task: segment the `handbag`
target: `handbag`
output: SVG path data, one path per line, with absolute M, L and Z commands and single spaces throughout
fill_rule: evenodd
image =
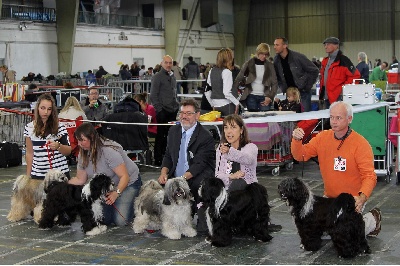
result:
M 246 100 L 249 94 L 250 94 L 250 90 L 248 86 L 244 87 L 244 89 L 242 90 L 240 88 L 240 84 L 239 86 L 239 90 L 243 91 L 242 92 L 241 94 L 240 101 L 242 101 Z

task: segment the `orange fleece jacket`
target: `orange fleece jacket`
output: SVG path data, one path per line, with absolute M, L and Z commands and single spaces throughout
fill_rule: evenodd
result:
M 344 141 L 339 150 L 338 150 L 341 140 L 334 139 L 334 132 L 331 130 L 325 130 L 316 135 L 308 144 L 302 145 L 302 141 L 292 139 L 291 146 L 291 151 L 294 158 L 299 161 L 306 161 L 313 157 L 318 156 L 319 165 L 324 185 L 324 194 L 328 197 L 337 197 L 340 193 L 347 192 L 357 197 L 360 191 L 369 198 L 377 182 L 377 178 L 374 169 L 374 159 L 371 146 L 365 138 L 353 130 L 349 136 Z M 340 157 L 346 160 L 346 170 L 342 171 L 334 170 L 335 158 Z

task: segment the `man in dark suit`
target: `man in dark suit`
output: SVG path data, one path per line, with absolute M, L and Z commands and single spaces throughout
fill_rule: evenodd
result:
M 188 183 L 195 200 L 192 211 L 197 212 L 198 216 L 197 230 L 199 235 L 207 232 L 207 228 L 204 210 L 202 208 L 197 211 L 197 206 L 200 201 L 198 193 L 201 181 L 205 178 L 213 177 L 215 173 L 215 151 L 214 140 L 210 132 L 203 127 L 198 121 L 200 116 L 200 109 L 198 103 L 193 99 L 186 99 L 181 104 L 179 115 L 180 125 L 172 126 L 169 131 L 167 141 L 167 147 L 163 159 L 161 173 L 158 180 L 159 184 L 165 184 L 167 179 L 180 176 L 187 180 Z

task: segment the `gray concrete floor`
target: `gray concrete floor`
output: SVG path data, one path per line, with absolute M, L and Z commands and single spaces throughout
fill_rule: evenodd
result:
M 104 234 L 88 237 L 81 232 L 79 222 L 74 223 L 71 227 L 60 228 L 56 227 L 51 230 L 39 230 L 33 221 L 29 219 L 16 223 L 7 222 L 6 216 L 10 207 L 11 188 L 16 176 L 25 172 L 25 166 L 4 169 L 0 169 L 0 264 L 292 264 L 400 264 L 400 188 L 396 186 L 394 176 L 388 185 L 382 177 L 380 179 L 366 208 L 380 207 L 383 214 L 382 230 L 378 238 L 369 238 L 369 243 L 373 254 L 359 256 L 353 259 L 346 260 L 338 258 L 330 240 L 324 240 L 322 248 L 316 252 L 306 252 L 299 247 L 300 240 L 296 229 L 287 207 L 279 199 L 277 188 L 280 181 L 285 177 L 302 176 L 302 162 L 290 170 L 281 169 L 279 176 L 273 176 L 270 168 L 261 166 L 258 170 L 259 182 L 268 188 L 271 209 L 271 221 L 276 224 L 281 224 L 283 228 L 280 232 L 273 233 L 274 238 L 268 243 L 256 242 L 248 238 L 236 238 L 231 246 L 224 248 L 216 248 L 211 246 L 204 241 L 204 237 L 184 238 L 180 240 L 168 240 L 159 233 L 136 235 L 130 227 L 110 227 Z M 316 194 L 322 195 L 323 187 L 317 164 L 313 162 L 306 162 L 304 166 L 304 179 Z M 146 180 L 158 177 L 158 170 L 141 167 L 142 179 Z

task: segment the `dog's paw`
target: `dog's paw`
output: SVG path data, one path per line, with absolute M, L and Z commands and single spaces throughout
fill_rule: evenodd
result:
M 91 230 L 86 232 L 86 235 L 91 236 L 99 234 L 105 232 L 107 230 L 107 226 L 105 225 L 100 225 L 96 227 L 95 227 Z
M 162 230 L 162 235 L 163 235 L 168 238 L 174 240 L 182 239 L 181 238 L 181 234 L 179 232 L 175 231 L 174 232 L 168 231 L 167 232 L 163 231 Z
M 191 227 L 187 227 L 189 228 L 184 229 L 182 233 L 184 235 L 188 237 L 193 237 L 197 235 L 197 231 Z

